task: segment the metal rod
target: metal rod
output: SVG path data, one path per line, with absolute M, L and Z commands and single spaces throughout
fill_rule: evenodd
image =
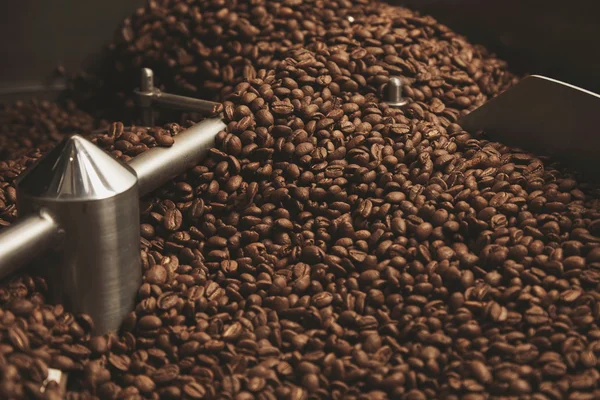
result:
M 156 147 L 139 155 L 130 161 L 129 166 L 137 173 L 140 196 L 148 193 L 200 162 L 210 148 L 214 146 L 214 140 L 219 131 L 223 130 L 227 127 L 220 118 L 210 118 L 195 125 L 174 137 L 174 145 L 168 148 L 162 148 Z
M 60 228 L 52 216 L 43 210 L 38 213 L 32 214 L 11 225 L 10 228 L 3 230 L 0 234 L 0 279 L 5 277 L 16 271 L 20 266 L 36 257 L 53 245 L 59 236 Z
M 153 96 L 154 103 L 160 106 L 167 107 L 178 110 L 203 113 L 214 113 L 217 106 L 218 108 L 219 103 L 183 96 L 165 93 L 155 88 L 155 92 Z
M 151 127 L 155 125 L 154 110 L 150 107 L 140 107 L 140 117 L 143 125 L 146 126 Z
M 153 108 L 152 107 L 152 96 L 155 90 L 154 81 L 154 75 L 152 70 L 148 68 L 143 68 L 141 75 L 140 91 L 135 93 L 138 95 L 141 122 L 146 126 L 154 126 L 155 117 Z
M 161 106 L 167 108 L 184 111 L 214 114 L 218 108 L 219 103 L 209 101 L 190 97 L 172 94 L 163 92 L 154 86 L 154 75 L 152 70 L 148 68 L 142 68 L 141 75 L 140 88 L 134 91 L 137 97 L 138 104 L 140 108 L 140 114 L 143 124 L 147 126 L 154 126 L 154 113 L 153 106 Z

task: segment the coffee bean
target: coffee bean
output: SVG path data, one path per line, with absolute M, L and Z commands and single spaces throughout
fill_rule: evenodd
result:
M 390 192 L 385 196 L 384 200 L 387 202 L 394 204 L 400 204 L 404 199 L 405 201 L 406 197 L 403 192 Z
M 54 356 L 53 355 L 50 365 L 53 369 L 54 368 L 64 371 L 69 371 L 74 370 L 76 365 L 72 359 L 66 356 L 65 356 L 58 354 Z
M 301 157 L 309 154 L 313 151 L 314 147 L 312 143 L 306 142 L 299 144 L 295 149 L 295 152 L 296 156 Z
M 201 399 L 205 397 L 206 391 L 204 387 L 201 384 L 194 382 L 186 384 L 183 388 L 183 393 L 187 396 L 193 399 Z
M 147 281 L 151 284 L 156 284 L 160 285 L 165 283 L 167 279 L 167 272 L 163 265 L 154 265 L 145 275 Z
M 11 344 L 19 351 L 25 352 L 25 351 L 29 350 L 30 342 L 28 336 L 19 328 L 15 326 L 9 328 L 7 334 L 8 334 L 8 338 Z
M 97 354 L 103 354 L 107 353 L 109 349 L 108 342 L 105 337 L 101 336 L 94 336 L 94 337 L 90 339 L 89 346 L 91 351 Z
M 236 322 L 235 322 L 224 330 L 223 335 L 223 339 L 227 341 L 234 341 L 238 339 L 241 335 L 243 332 L 243 327 L 240 323 Z
M 274 124 L 274 118 L 272 114 L 267 110 L 265 109 L 260 109 L 256 114 L 256 120 L 260 127 L 261 126 L 269 127 Z
M 155 383 L 147 376 L 143 375 L 139 375 L 135 377 L 134 382 L 135 385 L 139 390 L 142 393 L 148 394 L 154 391 L 156 387 Z
M 565 374 L 567 369 L 566 365 L 560 362 L 553 362 L 546 364 L 542 369 L 543 374 L 553 378 L 557 378 L 561 377 Z
M 117 333 L 91 338 L 93 321 L 69 314 L 61 305 L 44 305 L 45 281 L 18 273 L 0 286 L 0 391 L 7 398 L 39 397 L 37 384 L 45 374 L 42 363 L 70 371 L 68 398 L 317 398 L 485 398 L 502 395 L 527 398 L 596 398 L 599 305 L 596 290 L 600 281 L 596 190 L 548 160 L 490 141 L 457 125 L 458 118 L 517 82 L 504 63 L 427 16 L 378 2 L 230 2 L 150 2 L 125 21 L 105 66 L 74 83 L 74 95 L 98 117 L 108 111 L 122 119 L 141 65 L 152 65 L 164 90 L 223 101 L 214 113 L 221 113 L 227 125 L 204 161 L 143 199 L 140 230 L 144 281 L 137 293 L 136 304 Z M 15 178 L 67 132 L 90 132 L 93 119 L 73 107 L 39 103 L 7 106 L 0 141 L 0 227 L 17 220 Z M 155 146 L 169 146 L 188 123 L 145 128 L 97 120 L 104 131 L 87 134 L 92 141 L 123 162 Z M 391 75 L 402 75 L 409 104 L 403 110 L 389 108 L 380 98 Z
M 302 249 L 302 258 L 307 262 L 317 262 L 321 260 L 321 251 L 318 247 L 314 246 L 308 246 Z
M 156 142 L 159 146 L 168 147 L 172 146 L 174 143 L 174 138 L 167 134 L 161 134 L 163 135 L 158 135 L 156 138 Z
M 147 315 L 138 320 L 138 324 L 139 328 L 143 330 L 152 330 L 160 328 L 162 325 L 162 321 L 158 317 L 151 315 Z
M 86 359 L 90 356 L 91 352 L 87 347 L 80 344 L 63 344 L 61 347 L 62 352 L 70 357 L 75 360 Z
M 333 300 L 333 296 L 331 293 L 323 292 L 313 296 L 311 302 L 314 306 L 318 308 L 322 308 L 327 306 L 330 305 Z
M 540 325 L 545 323 L 549 320 L 546 313 L 540 306 L 535 306 L 528 309 L 525 313 L 525 319 L 529 324 L 536 325 Z
M 170 209 L 166 211 L 164 218 L 164 226 L 167 230 L 171 231 L 175 231 L 179 229 L 182 223 L 182 215 L 180 210 L 176 209 Z
M 27 316 L 32 312 L 34 308 L 34 304 L 28 300 L 22 298 L 18 298 L 13 300 L 9 306 L 10 310 L 17 316 Z
M 45 381 L 48 376 L 49 371 L 47 365 L 44 361 L 40 359 L 35 359 L 31 367 L 28 372 L 30 379 L 37 384 L 41 384 Z
M 165 292 L 160 295 L 156 301 L 158 309 L 163 310 L 168 310 L 174 307 L 176 307 L 179 302 L 179 298 L 177 294 L 173 292 Z
M 175 380 L 179 376 L 180 368 L 175 364 L 169 364 L 161 367 L 152 374 L 152 378 L 156 383 L 160 385 L 169 383 Z
M 125 372 L 127 372 L 131 363 L 131 361 L 129 357 L 125 355 L 121 355 L 113 354 L 111 353 L 108 358 L 108 364 L 112 367 L 118 371 Z
M 487 366 L 483 363 L 479 361 L 472 361 L 471 364 L 471 369 L 474 376 L 480 383 L 485 384 L 492 382 L 493 378 Z

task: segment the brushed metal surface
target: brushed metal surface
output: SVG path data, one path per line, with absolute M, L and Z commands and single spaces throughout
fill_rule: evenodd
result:
M 203 113 L 212 113 L 218 103 L 201 99 L 199 99 L 163 92 L 156 88 L 153 93 L 153 101 L 157 106 L 183 111 Z
M 78 135 L 75 135 L 63 141 L 54 148 L 20 176 L 17 183 L 21 193 L 27 193 L 28 196 L 50 198 L 55 201 L 84 200 L 99 200 L 110 197 L 125 191 L 135 185 L 136 178 L 128 166 L 117 161 L 101 149 L 86 139 Z
M 597 174 L 600 170 L 598 155 L 600 148 L 600 136 L 595 133 L 600 124 L 600 95 L 556 80 L 541 76 L 530 76 L 497 97 L 490 100 L 482 106 L 463 117 L 459 122 L 465 130 L 472 132 L 482 130 L 491 138 L 505 144 L 520 147 L 541 155 L 550 155 L 569 164 L 588 174 L 591 178 L 599 179 Z
M 120 163 L 82 137 L 75 135 L 62 142 L 35 165 L 20 179 L 17 189 L 19 213 L 25 216 L 46 208 L 65 232 L 63 244 L 58 250 L 49 252 L 47 258 L 49 265 L 47 271 L 50 287 L 50 301 L 63 304 L 71 311 L 88 313 L 95 320 L 95 333 L 100 334 L 117 330 L 126 314 L 133 309 L 135 297 L 141 281 L 139 210 L 139 192 L 135 173 L 128 167 Z
M 129 162 L 129 166 L 134 170 L 138 178 L 138 184 L 141 195 L 147 194 L 183 172 L 199 163 L 206 154 L 214 145 L 215 138 L 219 131 L 224 130 L 226 126 L 220 118 L 211 118 L 202 121 L 174 137 L 174 145 L 168 148 L 156 147 L 137 156 Z
M 41 212 L 32 214 L 11 225 L 11 226 L 0 231 L 0 279 L 1 279 L 16 271 L 20 266 L 46 251 L 56 242 L 59 236 L 59 227 L 54 218 L 48 213 L 43 211 Z
M 410 102 L 408 100 L 403 98 L 402 94 L 403 90 L 403 83 L 401 77 L 394 76 L 390 77 L 389 81 L 386 87 L 385 98 L 386 103 L 390 106 L 399 108 L 405 106 Z

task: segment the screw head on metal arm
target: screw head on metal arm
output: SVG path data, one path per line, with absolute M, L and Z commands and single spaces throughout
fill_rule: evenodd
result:
M 402 97 L 402 89 L 403 83 L 401 77 L 394 76 L 389 79 L 386 89 L 385 94 L 385 102 L 391 107 L 399 108 L 405 106 L 410 102 L 408 100 Z
M 140 90 L 143 92 L 153 92 L 155 88 L 154 85 L 154 74 L 152 70 L 148 68 L 143 68 L 141 72 L 141 81 Z

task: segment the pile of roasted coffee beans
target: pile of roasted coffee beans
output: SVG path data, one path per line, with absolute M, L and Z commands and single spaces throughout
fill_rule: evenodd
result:
M 69 373 L 68 399 L 403 399 L 480 399 L 503 398 L 546 400 L 600 398 L 598 359 L 600 352 L 600 192 L 550 162 L 461 130 L 457 118 L 516 81 L 499 61 L 427 17 L 376 2 L 316 1 L 151 1 L 125 24 L 121 34 L 128 45 L 116 44 L 124 71 L 147 63 L 174 78 L 164 86 L 171 91 L 184 82 L 199 96 L 208 87 L 221 92 L 226 131 L 220 133 L 208 159 L 142 200 L 142 261 L 145 279 L 138 292 L 136 308 L 126 318 L 119 333 L 92 337 L 93 321 L 84 315 L 71 315 L 59 305 L 44 304 L 45 280 L 19 275 L 0 288 L 0 398 L 57 398 L 57 389 L 38 392 L 49 366 Z M 119 121 L 88 137 L 122 161 L 155 146 L 168 146 L 184 127 L 174 123 L 152 128 L 127 127 Z M 15 214 L 14 177 L 43 152 L 32 148 L 26 155 L 0 163 L 0 199 L 12 222 Z M 411 103 L 399 110 L 382 103 L 381 92 L 390 75 L 403 75 L 409 85 L 405 92 Z M 212 67 L 221 74 L 207 75 Z
M 13 160 L 25 154 L 33 148 L 49 149 L 67 134 L 72 133 L 86 133 L 91 131 L 96 124 L 93 118 L 86 113 L 78 109 L 74 103 L 70 101 L 63 105 L 46 101 L 31 101 L 0 105 L 0 161 Z
M 474 46 L 429 16 L 422 16 L 410 10 L 371 0 L 251 0 L 163 1 L 149 0 L 146 6 L 125 21 L 95 74 L 86 73 L 76 79 L 73 95 L 92 112 L 97 113 L 105 107 L 114 110 L 117 103 L 119 112 L 133 106 L 131 92 L 139 84 L 139 74 L 142 67 L 152 68 L 161 87 L 176 93 L 221 101 L 241 82 L 254 79 L 261 68 L 272 69 L 287 57 L 290 50 L 319 45 L 341 54 L 331 58 L 326 79 L 348 91 L 378 93 L 387 82 L 388 74 L 400 75 L 412 84 L 408 94 L 416 101 L 428 103 L 436 111 L 443 112 L 446 104 L 448 114 L 480 105 L 490 96 L 497 95 L 515 80 L 507 71 L 505 63 L 478 46 Z

